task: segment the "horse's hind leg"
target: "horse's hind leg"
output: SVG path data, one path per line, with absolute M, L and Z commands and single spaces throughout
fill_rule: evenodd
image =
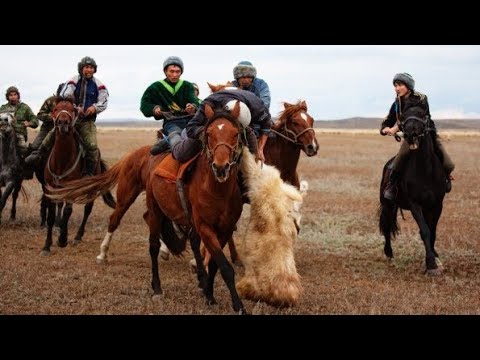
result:
M 80 226 L 72 244 L 73 245 L 78 245 L 82 239 L 83 236 L 85 231 L 85 227 L 88 219 L 92 211 L 93 206 L 94 202 L 93 201 L 88 203 L 87 203 L 84 208 L 84 214 L 81 225 Z
M 68 225 L 69 219 L 73 211 L 71 203 L 66 203 L 63 211 L 63 215 L 60 224 L 60 234 L 58 239 L 57 244 L 59 247 L 63 247 L 67 246 L 68 236 Z
M 16 205 L 18 197 L 18 195 L 20 191 L 22 182 L 19 182 L 15 187 L 12 196 L 12 205 L 11 209 L 10 220 L 13 221 L 16 219 Z
M 160 278 L 159 274 L 158 257 L 160 249 L 161 218 L 157 217 L 149 206 L 149 210 L 144 214 L 144 219 L 148 225 L 150 230 L 149 239 L 149 251 L 151 258 L 152 274 L 151 285 L 155 296 L 156 295 L 161 295 L 162 293 Z
M 243 266 L 243 264 L 239 256 L 234 242 L 233 237 L 232 237 L 227 241 L 230 253 L 231 262 L 238 266 Z
M 107 259 L 107 255 L 110 243 L 112 239 L 114 233 L 120 224 L 121 220 L 125 214 L 141 192 L 143 188 L 129 188 L 120 181 L 117 187 L 117 201 L 116 206 L 114 211 L 110 217 L 108 226 L 108 230 L 101 244 L 100 249 L 100 253 L 97 257 L 97 263 L 104 263 Z
M 443 206 L 443 204 L 440 204 L 439 206 L 433 209 L 428 219 L 427 218 L 427 223 L 431 231 L 431 244 L 432 250 L 435 256 L 435 261 L 438 267 L 443 270 L 443 265 L 440 260 L 438 254 L 435 249 L 436 234 L 437 226 L 440 217 L 442 212 Z

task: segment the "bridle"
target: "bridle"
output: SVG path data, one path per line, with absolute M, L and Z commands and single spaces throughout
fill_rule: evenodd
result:
M 226 164 L 230 167 L 238 163 L 238 161 L 242 152 L 241 132 L 238 130 L 237 141 L 233 146 L 225 142 L 220 142 L 215 145 L 212 150 L 209 146 L 208 135 L 205 136 L 205 144 L 204 146 L 207 158 L 209 164 L 212 164 L 214 155 L 218 147 L 223 146 L 227 147 L 230 151 L 229 162 Z M 207 134 L 206 129 L 205 130 L 205 134 Z
M 298 133 L 296 133 L 288 128 L 287 125 L 287 119 L 286 119 L 281 130 L 281 132 L 277 131 L 272 128 L 271 131 L 277 135 L 298 146 L 303 146 L 303 144 L 302 143 L 298 141 L 298 138 L 305 133 L 309 131 L 313 131 L 315 135 L 315 131 L 314 128 L 310 126 Z

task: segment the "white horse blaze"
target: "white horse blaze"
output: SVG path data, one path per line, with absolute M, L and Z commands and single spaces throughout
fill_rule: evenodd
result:
M 308 117 L 306 113 L 303 112 L 300 114 L 301 116 L 304 120 L 305 121 L 307 122 L 308 121 Z
M 223 128 L 225 124 L 221 124 L 217 126 L 219 130 L 223 130 L 221 129 Z

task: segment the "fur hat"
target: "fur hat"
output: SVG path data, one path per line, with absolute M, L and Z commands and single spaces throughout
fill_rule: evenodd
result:
M 238 80 L 239 78 L 244 77 L 251 77 L 255 78 L 257 74 L 257 73 L 256 69 L 250 61 L 241 61 L 234 67 L 233 71 L 234 79 Z
M 6 100 L 8 100 L 8 97 L 10 93 L 15 92 L 17 93 L 19 98 L 20 98 L 20 94 L 18 88 L 14 86 L 10 86 L 6 91 L 5 96 L 6 96 Z
M 98 72 L 97 71 L 97 65 L 94 59 L 88 56 L 83 57 L 81 60 L 78 64 L 78 72 L 81 76 L 82 74 L 82 70 L 84 66 L 89 65 L 93 66 L 94 68 L 94 73 Z
M 241 125 L 245 128 L 250 125 L 251 119 L 251 113 L 248 107 L 245 103 L 241 102 L 239 102 L 240 109 L 240 113 L 238 119 Z M 232 111 L 237 102 L 237 100 L 231 100 L 225 105 L 225 109 L 230 112 Z
M 414 91 L 415 85 L 415 81 L 411 75 L 407 73 L 399 73 L 395 75 L 393 79 L 393 83 L 395 84 L 395 82 L 400 82 L 404 84 L 412 91 Z
M 184 67 L 183 62 L 179 57 L 175 56 L 170 56 L 164 61 L 163 66 L 163 67 L 164 72 L 168 66 L 173 65 L 179 66 L 181 69 L 182 74 L 184 71 Z

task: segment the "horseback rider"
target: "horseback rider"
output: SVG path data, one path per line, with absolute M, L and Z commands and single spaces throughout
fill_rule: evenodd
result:
M 245 135 L 249 148 L 250 152 L 257 156 L 257 158 L 263 162 L 265 161 L 263 150 L 267 140 L 272 124 L 271 116 L 268 109 L 260 99 L 251 92 L 235 88 L 229 88 L 214 93 L 205 98 L 200 106 L 199 110 L 186 126 L 186 137 L 172 149 L 172 156 L 181 162 L 185 162 L 197 153 L 193 149 L 201 149 L 201 143 L 199 138 L 207 122 L 207 118 L 205 114 L 205 104 L 209 104 L 213 109 L 218 108 L 225 108 L 229 110 L 233 109 L 234 104 L 238 99 L 240 102 L 240 122 L 245 131 Z
M 268 110 L 270 109 L 271 97 L 269 87 L 267 83 L 264 80 L 257 77 L 257 70 L 250 61 L 241 61 L 234 67 L 233 72 L 234 78 L 233 85 L 243 90 L 249 91 L 253 93 L 261 99 Z
M 200 93 L 199 87 L 196 83 L 192 83 L 192 84 L 194 88 L 194 92 L 195 98 L 196 96 L 199 102 L 200 105 L 202 101 L 199 97 L 199 91 Z
M 43 122 L 37 135 L 34 141 L 30 144 L 30 148 L 34 151 L 38 149 L 41 145 L 43 141 L 48 134 L 54 127 L 54 122 L 52 117 L 52 113 L 56 105 L 55 97 L 59 96 L 60 92 L 64 86 L 64 82 L 58 85 L 56 93 L 46 99 L 42 105 L 37 115 L 38 120 Z
M 65 85 L 60 92 L 60 97 L 64 97 L 74 96 L 74 102 L 78 110 L 78 119 L 74 125 L 79 134 L 86 151 L 86 166 L 85 171 L 87 175 L 93 175 L 95 171 L 98 161 L 98 151 L 95 122 L 97 115 L 105 110 L 108 105 L 109 94 L 105 85 L 97 78 L 93 76 L 97 71 L 97 64 L 93 58 L 86 56 L 79 61 L 78 66 L 78 74 L 71 78 Z M 54 143 L 54 137 L 55 131 L 52 129 L 41 144 L 38 150 L 34 151 L 30 156 L 26 158 L 26 162 L 31 163 L 36 163 L 41 159 L 42 155 L 49 153 Z
M 14 86 L 10 86 L 7 90 L 5 95 L 8 102 L 0 107 L 0 113 L 8 112 L 13 114 L 15 121 L 12 125 L 17 137 L 17 148 L 21 158 L 25 158 L 28 151 L 27 141 L 28 135 L 26 127 L 37 128 L 39 124 L 38 120 L 29 106 L 25 103 L 20 101 L 20 94 L 18 88 Z
M 438 134 L 434 123 L 430 115 L 429 106 L 427 96 L 414 90 L 415 88 L 415 82 L 412 76 L 407 73 L 397 73 L 393 79 L 393 83 L 397 96 L 390 109 L 389 113 L 381 125 L 380 133 L 382 136 L 389 135 L 394 135 L 401 129 L 401 115 L 408 109 L 415 106 L 418 106 L 425 110 L 427 121 L 427 126 L 430 131 L 432 138 L 436 142 L 436 146 L 441 153 L 443 158 L 443 164 L 446 175 L 446 192 L 451 192 L 451 180 L 454 180 L 451 174 L 455 166 L 445 149 Z M 403 168 L 402 168 L 409 153 L 409 146 L 407 141 L 403 140 L 398 153 L 392 163 L 392 169 L 388 183 L 383 194 L 386 199 L 394 200 L 398 191 L 397 187 Z
M 164 138 L 159 140 L 151 149 L 151 155 L 157 155 L 171 148 L 181 140 L 180 134 L 199 106 L 199 101 L 194 92 L 193 84 L 180 78 L 183 73 L 184 69 L 183 61 L 177 56 L 170 56 L 163 62 L 163 70 L 166 78 L 152 83 L 145 91 L 141 99 L 140 109 L 145 116 L 149 117 L 153 116 L 155 120 L 163 120 L 163 130 Z

